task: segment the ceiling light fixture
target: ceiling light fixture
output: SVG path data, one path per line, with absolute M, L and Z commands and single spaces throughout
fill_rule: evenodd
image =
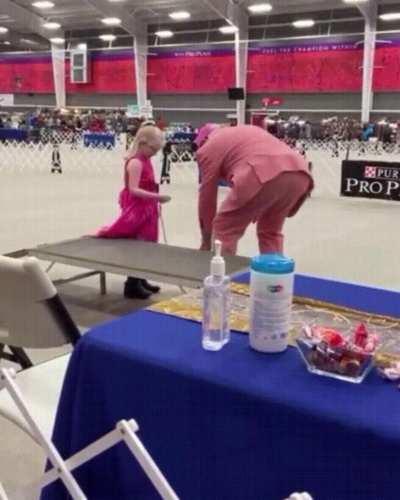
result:
M 359 4 L 366 3 L 369 1 L 367 0 L 343 0 L 344 3 L 349 4 Z
M 221 26 L 219 29 L 219 31 L 223 34 L 233 34 L 237 32 L 238 30 L 239 29 L 235 26 L 229 25 L 225 25 L 227 26 Z
M 61 24 L 56 22 L 47 22 L 43 24 L 43 27 L 50 30 L 55 30 L 60 28 L 61 26 Z
M 250 5 L 248 6 L 248 10 L 253 14 L 261 14 L 269 12 L 273 9 L 272 5 L 268 3 L 258 3 L 260 4 L 256 4 Z
M 54 7 L 55 5 L 53 2 L 49 1 L 38 1 L 32 3 L 32 6 L 39 9 L 49 9 Z
M 176 12 L 171 12 L 169 15 L 170 18 L 174 20 L 186 20 L 190 18 L 191 16 L 191 14 L 189 12 L 185 11 L 174 11 Z
M 0 30 L 0 34 L 4 34 L 8 33 L 9 29 L 6 27 L 2 27 L 1 25 Z
M 87 50 L 87 43 L 80 43 L 77 45 L 77 49 L 80 50 Z
M 54 38 L 50 38 L 50 42 L 54 44 L 61 44 L 65 43 L 65 39 L 64 38 L 56 37 Z
M 315 21 L 311 19 L 303 19 L 305 20 L 301 20 L 295 21 L 292 23 L 292 25 L 297 28 L 305 28 L 312 27 L 315 25 Z
M 385 21 L 389 21 L 400 20 L 400 12 L 394 12 L 390 13 L 382 14 L 378 17 L 382 20 Z
M 173 37 L 173 32 L 169 30 L 160 30 L 156 32 L 155 31 L 155 35 L 160 38 L 169 38 Z
M 115 17 L 110 17 L 102 19 L 102 23 L 109 26 L 115 26 L 120 25 L 122 21 L 119 18 Z
M 99 36 L 99 40 L 100 39 L 104 41 L 111 42 L 116 40 L 116 36 L 112 34 L 103 34 Z

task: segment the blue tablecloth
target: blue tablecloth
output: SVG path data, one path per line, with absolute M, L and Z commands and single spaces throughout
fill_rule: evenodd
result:
M 27 138 L 28 134 L 26 130 L 18 129 L 17 129 L 0 128 L 0 141 L 4 140 L 13 141 L 19 141 L 17 142 L 25 141 Z
M 99 146 L 103 147 L 110 148 L 115 146 L 115 134 L 97 133 L 83 133 L 84 146 L 87 147 L 99 147 Z
M 233 334 L 231 343 L 216 354 L 200 349 L 201 327 L 196 323 L 143 311 L 94 328 L 80 340 L 72 356 L 64 385 L 53 438 L 63 455 L 69 455 L 111 429 L 117 420 L 134 417 L 140 425 L 140 436 L 182 500 L 281 500 L 292 491 L 308 490 L 319 500 L 398 500 L 400 492 L 400 395 L 395 385 L 384 381 L 372 372 L 361 386 L 308 374 L 295 348 L 279 355 L 263 355 L 250 350 L 246 335 Z M 159 498 L 122 444 L 80 469 L 77 477 L 87 495 L 95 500 L 154 499 Z M 350 302 L 356 300 L 351 292 L 358 290 L 361 297 L 375 295 L 375 308 L 400 308 L 399 294 L 350 286 L 343 287 L 309 278 L 297 278 L 296 283 L 297 292 L 320 298 L 338 293 L 337 289 L 347 293 Z M 64 498 L 54 485 L 44 496 L 47 500 Z

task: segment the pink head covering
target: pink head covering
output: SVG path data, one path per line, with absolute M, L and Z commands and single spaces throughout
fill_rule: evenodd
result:
M 197 146 L 199 148 L 203 145 L 208 138 L 211 133 L 217 128 L 220 126 L 214 123 L 208 123 L 203 126 L 200 129 L 196 138 L 194 142 Z

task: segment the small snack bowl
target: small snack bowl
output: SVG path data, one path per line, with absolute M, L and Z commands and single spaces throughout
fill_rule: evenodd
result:
M 367 350 L 354 340 L 347 339 L 339 332 L 332 328 L 319 326 L 309 327 L 305 326 L 300 335 L 296 340 L 297 347 L 310 373 L 329 377 L 357 384 L 362 382 L 373 367 L 373 351 Z M 354 333 L 354 339 L 356 339 L 361 327 L 359 326 Z M 362 330 L 366 332 L 364 325 Z

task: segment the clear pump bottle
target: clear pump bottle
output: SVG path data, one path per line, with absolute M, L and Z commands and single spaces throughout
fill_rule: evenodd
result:
M 220 350 L 230 339 L 229 315 L 230 311 L 230 278 L 226 274 L 226 268 L 225 261 L 221 254 L 222 245 L 220 241 L 215 241 L 215 255 L 211 262 L 211 268 L 210 275 L 204 280 L 203 311 L 202 345 L 205 350 L 214 351 Z

